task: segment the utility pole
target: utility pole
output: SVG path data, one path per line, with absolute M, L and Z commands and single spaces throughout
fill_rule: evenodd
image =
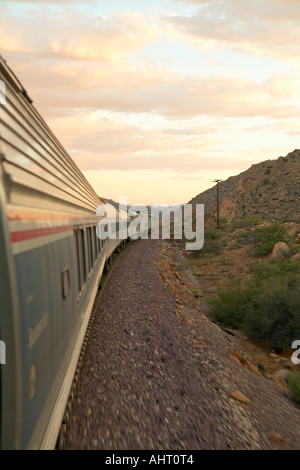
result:
M 223 180 L 220 179 L 216 179 L 212 181 L 217 183 L 217 227 L 219 230 L 219 182 Z

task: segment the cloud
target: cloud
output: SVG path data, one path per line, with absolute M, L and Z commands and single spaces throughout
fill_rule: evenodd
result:
M 85 172 L 104 171 L 152 171 L 177 174 L 178 178 L 187 177 L 201 171 L 236 172 L 244 169 L 265 156 L 277 155 L 273 137 L 283 135 L 278 152 L 286 155 L 293 136 L 297 139 L 297 124 L 294 117 L 299 115 L 299 89 L 298 76 L 294 73 L 275 73 L 260 83 L 233 72 L 224 55 L 225 74 L 211 76 L 205 67 L 196 75 L 172 70 L 173 61 L 165 62 L 155 61 L 153 48 L 145 49 L 149 45 L 161 41 L 170 46 L 172 37 L 188 41 L 200 48 L 227 47 L 266 54 L 271 45 L 271 39 L 275 37 L 275 49 L 279 47 L 282 28 L 286 29 L 286 36 L 282 41 L 282 46 L 299 48 L 288 29 L 287 13 L 283 15 L 281 25 L 278 8 L 283 4 L 276 4 L 273 12 L 265 0 L 244 3 L 232 0 L 216 1 L 210 2 L 192 2 L 199 4 L 198 14 L 191 16 L 165 16 L 159 19 L 163 23 L 150 22 L 145 14 L 126 11 L 112 12 L 106 17 L 96 14 L 91 18 L 67 4 L 61 12 L 44 6 L 40 9 L 33 7 L 25 13 L 15 16 L 6 9 L 2 9 L 0 33 L 3 55 L 28 91 L 39 111 L 67 150 Z M 160 37 L 162 23 L 166 36 Z M 270 150 L 270 140 L 275 147 Z M 253 17 L 256 10 L 260 17 Z M 276 122 L 284 124 L 282 128 Z
M 66 6 L 63 11 L 51 11 L 46 7 L 42 10 L 30 10 L 18 16 L 13 15 L 4 9 L 1 16 L 0 35 L 0 42 L 2 46 L 2 53 L 9 52 L 19 53 L 53 59 L 65 59 L 70 58 L 74 59 L 110 62 L 117 62 L 126 55 L 143 49 L 148 43 L 159 39 L 156 26 L 148 23 L 142 13 L 123 11 L 112 11 L 110 18 L 102 15 L 86 16 L 75 8 Z
M 173 38 L 177 37 L 190 42 L 200 48 L 207 47 L 226 46 L 244 52 L 269 57 L 299 60 L 299 54 L 300 32 L 298 26 L 298 22 L 300 11 L 300 1 L 254 0 L 250 2 L 243 2 L 235 0 L 216 0 L 212 2 L 195 1 L 191 2 L 199 5 L 198 13 L 191 15 L 181 16 L 177 15 L 167 16 L 162 19 L 168 27 L 167 31 Z
M 192 119 L 198 116 L 231 117 L 263 116 L 276 119 L 291 118 L 299 114 L 299 85 L 297 76 L 290 74 L 275 74 L 263 83 L 257 83 L 241 77 L 213 77 L 181 75 L 154 64 L 137 65 L 124 61 L 114 64 L 95 63 L 94 61 L 49 60 L 10 54 L 9 65 L 16 63 L 17 67 L 12 67 L 40 111 L 48 118 L 54 118 L 58 116 L 71 116 L 75 113 L 81 112 L 108 111 L 118 113 L 154 113 L 172 120 Z
M 201 5 L 209 3 L 214 1 L 216 0 L 171 0 L 176 3 L 181 3 L 196 4 Z
M 56 4 L 60 4 L 58 5 L 64 4 L 62 5 L 69 4 L 82 4 L 93 5 L 97 4 L 97 0 L 10 0 L 10 3 L 16 3 L 37 4 L 43 5 Z
M 99 117 L 96 113 L 80 117 L 75 116 L 67 118 L 50 120 L 49 125 L 55 134 L 83 171 L 117 171 L 130 172 L 140 170 L 162 172 L 174 172 L 185 177 L 198 171 L 215 170 L 235 173 L 251 166 L 265 150 L 265 155 L 276 154 L 277 148 L 270 149 L 270 139 L 275 132 L 279 135 L 283 131 L 269 124 L 262 128 L 248 128 L 244 125 L 247 121 L 241 121 L 241 130 L 236 130 L 234 121 L 227 121 L 223 119 L 217 122 L 207 120 L 202 125 L 194 123 L 189 126 L 184 122 L 172 128 L 144 130 L 140 125 L 131 125 L 120 119 Z M 284 153 L 284 142 L 279 152 Z
M 137 125 L 129 125 L 120 119 L 106 118 L 100 118 L 96 115 L 89 115 L 79 119 L 75 116 L 65 119 L 49 120 L 49 126 L 83 171 L 109 171 L 118 170 L 126 172 L 131 172 L 137 170 L 167 172 L 171 171 L 186 175 L 193 172 L 211 169 L 227 170 L 239 168 L 244 169 L 245 161 L 234 161 L 228 149 L 228 144 L 225 140 L 219 123 L 208 123 L 203 125 L 177 126 L 172 134 L 170 128 L 168 133 L 163 129 L 146 130 Z
M 74 8 L 66 7 L 63 12 L 52 11 L 47 17 L 48 10 L 35 10 L 16 16 L 4 10 L 0 27 L 0 37 L 4 57 L 10 59 L 14 69 L 28 91 L 46 117 L 71 116 L 80 109 L 82 113 L 103 110 L 118 113 L 155 113 L 171 119 L 192 119 L 197 116 L 231 117 L 260 116 L 277 119 L 290 118 L 299 113 L 299 106 L 295 98 L 299 98 L 298 83 L 293 74 L 275 74 L 262 84 L 239 76 L 191 76 L 172 71 L 170 64 L 161 67 L 152 59 L 140 60 L 139 64 L 129 58 L 130 54 L 139 51 L 149 44 L 159 40 L 159 26 L 148 22 L 144 14 L 126 11 L 113 11 L 108 18 L 98 15 L 91 18 Z M 195 17 L 169 17 L 164 20 L 184 33 L 185 37 L 195 36 L 211 38 L 215 40 L 230 40 L 233 27 L 237 21 L 246 21 L 257 2 L 253 1 L 242 7 L 236 0 L 223 0 L 224 7 L 220 11 L 220 1 L 216 0 L 211 4 L 206 2 Z M 261 17 L 271 15 L 266 0 L 261 0 Z M 255 29 L 251 34 L 255 37 Z
M 271 0 L 275 3 L 283 4 L 284 5 L 289 4 L 300 5 L 300 0 Z
M 217 0 L 172 0 L 173 2 L 178 3 L 184 3 L 201 5 L 208 4 L 214 2 L 216 3 Z M 271 0 L 271 2 L 285 5 L 288 4 L 293 4 L 298 5 L 300 4 L 300 0 Z M 262 0 L 261 4 L 262 2 L 265 0 Z
M 292 117 L 299 112 L 299 106 L 289 101 L 295 91 L 291 88 L 294 81 L 293 77 L 283 80 L 273 77 L 263 84 L 257 84 L 245 79 L 225 78 L 216 77 L 210 78 L 203 77 L 191 78 L 167 74 L 166 80 L 167 84 L 160 83 L 152 69 L 153 81 L 149 80 L 139 68 L 132 70 L 122 70 L 123 83 L 119 83 L 113 76 L 108 84 L 107 81 L 110 74 L 99 81 L 95 87 L 81 89 L 75 97 L 76 89 L 70 84 L 63 96 L 60 89 L 54 89 L 50 95 L 48 90 L 39 94 L 48 110 L 56 103 L 71 109 L 75 107 L 96 110 L 107 110 L 115 112 L 140 113 L 156 113 L 172 119 L 189 119 L 201 115 L 238 117 L 243 116 L 263 116 L 277 118 L 287 118 Z
M 139 126 L 129 125 L 122 121 L 116 119 L 100 118 L 95 115 L 88 115 L 79 120 L 76 116 L 65 119 L 57 119 L 49 121 L 50 126 L 59 139 L 83 170 L 112 169 L 130 170 L 139 169 L 149 169 L 166 170 L 170 169 L 187 172 L 192 168 L 199 167 L 198 153 L 206 146 L 213 145 L 216 141 L 217 128 L 210 125 L 210 135 L 206 128 L 202 134 L 200 126 L 183 129 L 181 134 L 178 128 L 175 134 L 166 133 L 162 130 L 156 129 L 145 131 Z M 210 159 L 206 159 L 205 167 L 211 165 Z

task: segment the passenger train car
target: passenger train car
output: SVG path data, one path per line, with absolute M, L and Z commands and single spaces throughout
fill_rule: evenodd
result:
M 125 242 L 121 239 L 103 241 L 98 238 L 96 230 L 99 219 L 96 215 L 97 208 L 103 203 L 34 107 L 31 99 L 4 60 L 0 56 L 0 80 L 6 84 L 6 103 L 0 106 L 0 290 L 1 307 L 0 312 L 0 340 L 6 344 L 6 364 L 0 365 L 0 449 L 49 449 L 54 448 L 91 311 L 105 265 L 109 262 L 115 249 Z

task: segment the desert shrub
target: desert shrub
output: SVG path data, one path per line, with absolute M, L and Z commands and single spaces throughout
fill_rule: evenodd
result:
M 272 279 L 280 277 L 285 277 L 288 275 L 291 277 L 290 282 L 296 279 L 297 276 L 300 276 L 300 260 L 283 259 L 285 260 L 262 263 L 257 264 L 253 269 L 254 278 L 252 282 L 259 283 L 264 280 Z
M 245 307 L 247 304 L 247 292 L 242 288 L 241 279 L 233 279 L 231 283 L 230 287 L 226 289 L 218 291 L 218 298 L 209 300 L 208 302 L 212 309 L 211 313 L 214 320 L 232 328 L 238 329 L 242 327 L 246 313 Z
M 285 243 L 287 235 L 286 229 L 278 223 L 276 223 L 265 227 L 259 227 L 255 229 L 254 239 L 255 249 L 255 255 L 262 256 L 271 253 L 275 244 L 276 243 L 281 241 Z
M 205 229 L 205 239 L 208 240 L 216 240 L 221 238 L 222 236 L 222 232 L 219 230 L 212 228 L 209 228 Z
M 295 338 L 299 336 L 300 332 L 299 312 L 300 290 L 297 291 L 288 283 L 288 277 L 270 278 L 263 281 L 253 288 L 247 304 L 247 310 L 242 327 L 243 331 L 251 338 L 259 342 L 264 342 L 270 348 L 279 351 L 289 348 Z
M 292 396 L 293 400 L 300 404 L 300 372 L 295 371 L 291 371 L 288 375 L 287 380 L 287 384 L 292 394 Z
M 252 279 L 242 284 L 241 279 L 227 289 L 218 292 L 218 298 L 210 302 L 212 318 L 233 328 L 241 329 L 247 334 L 249 338 L 264 343 L 271 348 L 278 351 L 288 349 L 294 339 L 300 337 L 300 317 L 299 313 L 300 297 L 300 262 L 288 260 L 261 264 L 254 269 Z
M 235 234 L 235 239 L 238 245 L 241 244 L 247 244 L 252 243 L 252 239 L 251 232 L 250 232 L 247 230 L 237 230 Z
M 223 235 L 222 231 L 217 229 L 211 228 L 206 228 L 204 234 L 204 244 L 201 250 L 196 250 L 195 249 L 194 254 L 196 257 L 200 257 L 207 256 L 215 254 L 220 254 L 222 251 L 224 244 L 222 240 L 222 235 Z
M 250 228 L 259 224 L 262 223 L 263 219 L 261 217 L 257 216 L 250 216 L 240 219 L 234 219 L 231 224 L 231 227 L 233 230 L 238 229 L 246 228 Z

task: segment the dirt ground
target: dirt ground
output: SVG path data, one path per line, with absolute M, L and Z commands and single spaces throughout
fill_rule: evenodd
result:
M 166 254 L 170 260 L 172 265 L 185 280 L 191 283 L 191 288 L 196 300 L 204 311 L 208 314 L 209 310 L 207 302 L 211 299 L 217 297 L 218 290 L 221 290 L 229 286 L 231 281 L 236 278 L 241 278 L 245 281 L 251 278 L 251 271 L 255 265 L 268 261 L 270 259 L 270 255 L 258 257 L 253 255 L 253 247 L 241 240 L 245 231 L 241 230 L 235 233 L 229 232 L 222 232 L 222 248 L 220 252 L 197 258 L 192 251 L 185 251 L 183 243 L 175 241 L 165 241 L 165 245 Z M 254 362 L 263 366 L 269 376 L 278 370 L 282 368 L 283 364 L 289 361 L 292 351 L 279 355 L 268 349 L 265 345 L 251 342 L 240 330 L 225 329 L 231 332 L 244 350 Z

